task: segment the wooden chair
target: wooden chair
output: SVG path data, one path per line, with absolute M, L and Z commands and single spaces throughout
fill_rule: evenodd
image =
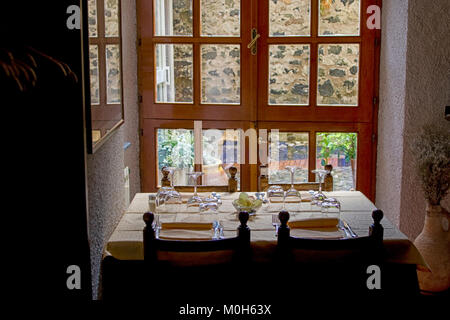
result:
M 381 210 L 374 210 L 372 213 L 372 218 L 374 222 L 369 228 L 369 235 L 355 238 L 334 239 L 306 238 L 298 238 L 290 236 L 290 230 L 288 223 L 290 216 L 289 212 L 285 211 L 281 211 L 279 214 L 280 225 L 278 229 L 278 245 L 283 247 L 286 246 L 290 248 L 300 249 L 323 250 L 364 250 L 370 248 L 381 248 L 383 244 L 383 237 L 384 229 L 380 222 L 383 218 L 384 214 Z
M 314 294 L 326 294 L 377 295 L 407 295 L 416 296 L 420 294 L 415 265 L 387 262 L 386 252 L 383 242 L 384 229 L 380 222 L 385 214 L 380 210 L 374 210 L 372 214 L 373 223 L 369 228 L 368 236 L 344 239 L 316 239 L 298 238 L 290 236 L 290 230 L 288 225 L 289 213 L 285 211 L 279 213 L 280 226 L 278 230 L 277 255 L 277 267 L 282 268 L 282 272 L 305 276 L 296 278 L 296 282 L 304 292 Z M 368 286 L 369 278 L 373 271 L 368 271 L 373 265 L 381 269 L 381 290 L 370 290 Z M 309 263 L 299 255 L 306 255 L 315 261 L 317 256 L 323 256 L 327 260 L 316 262 Z
M 330 174 L 326 175 L 322 184 L 322 191 L 333 191 L 333 177 L 331 174 L 333 168 L 331 164 L 325 165 L 325 169 L 330 171 Z M 263 167 L 264 168 L 260 168 L 259 187 L 260 192 L 266 191 L 270 186 L 268 182 L 268 177 L 267 168 Z M 294 187 L 299 191 L 319 190 L 319 182 L 308 182 L 295 184 L 294 183 Z M 276 184 L 282 186 L 284 190 L 288 190 L 291 186 L 290 184 Z
M 372 212 L 373 223 L 369 228 L 369 235 L 355 238 L 335 239 L 300 238 L 291 236 L 288 224 L 289 214 L 286 210 L 279 213 L 280 225 L 278 229 L 277 251 L 275 268 L 292 275 L 296 275 L 294 282 L 302 292 L 315 294 L 324 291 L 328 292 L 353 293 L 359 292 L 369 293 L 366 282 L 368 277 L 367 268 L 372 265 L 384 266 L 383 227 L 380 222 L 383 217 L 383 213 L 380 209 Z
M 237 171 L 236 167 L 233 166 L 228 169 L 230 176 L 228 181 L 228 185 L 224 186 L 197 186 L 197 192 L 238 192 L 238 182 L 236 177 Z M 170 186 L 169 172 L 163 168 L 162 171 L 163 176 L 161 179 L 161 186 Z M 180 192 L 193 192 L 194 188 L 193 186 L 175 186 L 175 189 Z
M 232 238 L 219 239 L 215 240 L 196 241 L 182 240 L 166 240 L 156 238 L 155 231 L 153 227 L 154 215 L 152 212 L 146 212 L 143 217 L 144 221 L 146 225 L 143 232 L 144 246 L 144 261 L 151 263 L 157 263 L 157 251 L 188 253 L 197 252 L 210 252 L 226 250 L 232 250 L 238 252 L 244 251 L 248 249 L 250 245 L 250 229 L 247 225 L 249 218 L 248 212 L 242 211 L 239 214 L 240 225 L 237 229 L 237 236 Z
M 248 212 L 239 212 L 240 225 L 237 229 L 237 236 L 232 238 L 193 241 L 181 240 L 166 240 L 156 238 L 152 224 L 154 220 L 154 214 L 148 211 L 143 217 L 146 225 L 143 232 L 144 256 L 144 262 L 149 276 L 146 280 L 149 286 L 158 287 L 158 293 L 175 301 L 185 302 L 187 297 L 191 296 L 194 289 L 196 293 L 196 298 L 201 297 L 205 299 L 216 297 L 211 290 L 216 287 L 220 289 L 225 284 L 236 281 L 243 270 L 247 269 L 250 261 L 250 230 L 247 224 L 249 217 Z M 221 281 L 220 287 L 214 286 L 214 281 Z M 204 288 L 198 292 L 197 288 Z

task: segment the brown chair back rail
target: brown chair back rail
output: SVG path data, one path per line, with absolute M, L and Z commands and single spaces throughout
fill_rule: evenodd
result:
M 325 165 L 325 169 L 331 172 L 325 176 L 322 185 L 322 191 L 333 191 L 333 177 L 331 174 L 333 168 L 331 164 Z M 294 184 L 295 189 L 299 191 L 319 190 L 319 182 L 306 182 L 304 183 L 300 183 Z M 259 191 L 261 192 L 266 191 L 270 187 L 269 180 L 268 176 L 265 171 L 261 170 L 261 173 L 259 179 Z M 288 190 L 291 186 L 291 184 L 276 184 L 282 186 L 284 190 Z
M 383 227 L 380 223 L 384 215 L 381 210 L 374 210 L 372 213 L 373 223 L 369 228 L 369 235 L 363 237 L 339 239 L 327 239 L 299 238 L 290 236 L 290 229 L 287 224 L 290 217 L 289 212 L 285 211 L 281 211 L 279 214 L 280 225 L 278 229 L 278 246 L 293 249 L 324 250 L 350 250 L 381 249 L 383 244 L 383 235 L 384 231 Z
M 236 177 L 237 171 L 236 167 L 233 166 L 228 169 L 229 174 L 228 185 L 222 186 L 203 186 L 201 185 L 197 186 L 197 192 L 238 192 L 238 181 Z M 161 179 L 161 186 L 164 187 L 170 186 L 169 171 L 165 170 L 165 168 L 162 168 L 162 172 L 163 176 Z M 194 186 L 174 186 L 175 189 L 180 192 L 194 192 Z
M 226 250 L 240 251 L 243 252 L 250 248 L 250 229 L 247 225 L 249 217 L 249 213 L 244 211 L 239 213 L 240 226 L 237 229 L 237 236 L 232 238 L 219 239 L 215 240 L 196 241 L 182 240 L 165 240 L 156 238 L 155 231 L 153 227 L 154 215 L 152 212 L 146 212 L 143 217 L 144 221 L 146 225 L 143 231 L 144 247 L 144 261 L 155 261 L 157 258 L 156 251 L 177 252 L 208 252 Z

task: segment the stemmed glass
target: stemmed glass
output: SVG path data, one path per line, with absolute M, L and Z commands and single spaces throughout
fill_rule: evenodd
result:
M 202 198 L 197 194 L 197 181 L 198 177 L 202 176 L 204 174 L 201 172 L 190 172 L 192 173 L 187 173 L 188 176 L 193 178 L 194 180 L 194 192 L 193 196 L 188 199 L 187 204 L 188 207 L 196 206 L 200 206 L 198 205 L 203 202 Z
M 313 200 L 319 201 L 323 201 L 327 197 L 323 194 L 322 189 L 322 183 L 325 176 L 325 175 L 330 173 L 330 171 L 329 170 L 319 169 L 315 169 L 317 170 L 312 170 L 312 173 L 318 174 L 317 175 L 319 179 L 319 191 L 314 193 L 313 198 Z
M 275 186 L 270 186 L 267 191 L 267 197 L 270 203 L 266 210 L 273 211 L 282 210 L 285 206 L 285 193 L 282 187 L 277 185 L 273 185 Z M 279 206 L 275 204 L 280 202 L 283 202 L 282 207 Z
M 296 166 L 286 166 L 285 169 L 289 171 L 291 175 L 291 188 L 286 191 L 285 198 L 287 198 L 292 201 L 299 202 L 301 201 L 301 197 L 300 193 L 294 186 L 294 175 L 297 168 Z

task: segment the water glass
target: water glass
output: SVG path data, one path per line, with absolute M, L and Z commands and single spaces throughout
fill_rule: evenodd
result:
M 340 218 L 341 206 L 340 202 L 336 200 L 337 201 L 329 201 L 329 198 L 321 203 L 321 212 L 325 217 L 330 218 Z
M 274 185 L 274 186 L 269 187 L 267 191 L 267 196 L 269 201 L 269 205 L 267 209 L 267 210 L 272 211 L 278 211 L 284 209 L 285 193 L 281 186 Z

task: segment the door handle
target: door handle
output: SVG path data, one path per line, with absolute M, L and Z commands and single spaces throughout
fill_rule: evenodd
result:
M 259 37 L 260 39 L 260 33 L 259 35 L 256 28 L 253 28 L 252 31 L 252 39 L 250 43 L 248 44 L 247 48 L 252 50 L 251 51 L 252 55 L 256 55 L 257 53 L 257 41 Z

